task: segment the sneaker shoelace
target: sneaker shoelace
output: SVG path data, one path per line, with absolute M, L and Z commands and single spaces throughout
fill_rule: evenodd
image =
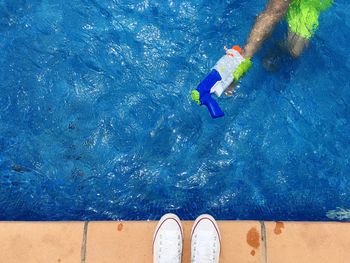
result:
M 201 233 L 200 237 L 198 238 L 198 235 L 195 235 L 194 248 L 194 253 L 192 257 L 192 263 L 215 263 L 215 255 L 217 247 L 216 248 L 216 241 L 217 237 L 208 231 L 207 233 Z M 210 240 L 214 240 L 215 242 L 211 243 Z M 199 238 L 202 242 L 197 242 Z
M 182 240 L 181 235 L 175 232 L 170 232 L 165 235 L 163 234 L 160 235 L 160 244 L 159 259 L 159 263 L 180 263 L 181 261 L 181 255 L 182 253 L 181 248 L 181 244 Z

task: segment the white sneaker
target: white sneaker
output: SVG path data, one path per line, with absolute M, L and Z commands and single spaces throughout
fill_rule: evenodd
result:
M 219 229 L 214 218 L 209 215 L 205 214 L 198 217 L 194 223 L 192 230 L 191 239 L 191 263 L 219 263 L 220 250 L 221 244 L 220 246 L 221 239 Z
M 180 219 L 174 214 L 165 214 L 160 220 L 156 228 L 153 238 L 153 263 L 181 263 L 182 252 L 183 240 L 183 230 Z

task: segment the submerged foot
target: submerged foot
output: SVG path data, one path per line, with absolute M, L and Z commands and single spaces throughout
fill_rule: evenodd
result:
M 288 50 L 284 41 L 283 42 L 275 44 L 273 48 L 272 49 L 268 51 L 263 60 L 263 66 L 266 70 L 270 72 L 274 72 L 278 71 L 281 66 L 282 62 L 286 57 L 288 53 Z

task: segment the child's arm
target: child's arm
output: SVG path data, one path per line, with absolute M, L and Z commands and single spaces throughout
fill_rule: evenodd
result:
M 284 16 L 288 9 L 289 4 L 291 0 L 270 0 L 264 12 L 259 15 L 252 29 L 244 49 L 244 57 L 252 57 L 257 51 L 261 46 L 265 40 L 271 33 L 276 25 Z

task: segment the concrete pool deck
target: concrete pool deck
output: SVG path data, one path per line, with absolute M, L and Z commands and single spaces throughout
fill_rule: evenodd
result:
M 13 263 L 52 263 L 141 263 L 152 262 L 152 237 L 157 221 L 115 221 L 113 222 L 0 222 L 0 262 Z M 220 263 L 295 263 L 341 263 L 349 262 L 350 256 L 350 223 L 271 222 L 246 221 L 218 221 L 222 237 L 222 250 Z M 184 243 L 183 263 L 190 263 L 190 242 L 189 238 L 192 225 L 192 221 L 183 221 L 185 238 Z

